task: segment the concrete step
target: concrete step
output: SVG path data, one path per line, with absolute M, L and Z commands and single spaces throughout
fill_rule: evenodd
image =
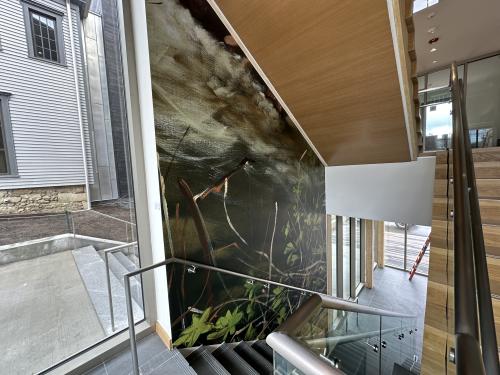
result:
M 89 296 L 93 304 L 98 318 L 106 334 L 109 335 L 116 331 L 126 328 L 128 325 L 126 303 L 125 293 L 124 288 L 116 276 L 110 272 L 110 276 L 115 324 L 115 331 L 112 329 L 110 308 L 109 304 L 108 295 L 105 263 L 93 246 L 89 246 L 71 251 L 73 256 L 82 280 L 87 290 Z M 143 319 L 143 311 L 139 305 L 133 301 L 133 307 L 134 317 L 136 321 Z
M 115 256 L 124 267 L 130 272 L 137 270 L 139 268 L 128 256 L 121 252 L 117 252 L 113 254 L 115 255 Z
M 477 179 L 476 184 L 478 192 L 479 199 L 495 199 L 500 200 L 500 179 Z M 451 198 L 453 195 L 453 184 L 450 183 L 448 188 L 448 181 L 445 179 L 436 179 L 434 187 L 434 197 L 447 197 L 447 188 L 449 189 L 448 193 Z
M 481 214 L 481 219 L 483 224 L 500 225 L 500 200 L 492 199 L 480 199 L 479 202 Z M 448 217 L 447 206 L 447 198 L 434 198 L 433 203 L 433 220 L 441 220 L 446 221 Z
M 489 148 L 481 148 L 472 150 L 473 158 L 474 162 L 495 161 L 500 161 L 500 147 L 493 147 Z M 437 151 L 436 154 L 436 164 L 447 164 L 447 158 L 446 151 Z M 451 160 L 453 153 L 452 149 L 450 152 L 450 160 Z
M 110 270 L 119 281 L 124 288 L 124 275 L 132 271 L 124 266 L 122 262 L 118 258 L 120 255 L 124 257 L 126 262 L 128 260 L 133 267 L 133 264 L 125 255 L 120 252 L 114 253 L 108 253 L 108 258 Z M 131 292 L 132 296 L 135 301 L 142 309 L 143 307 L 142 289 L 140 276 L 136 276 L 130 279 Z M 103 257 L 103 253 L 101 251 L 100 255 Z

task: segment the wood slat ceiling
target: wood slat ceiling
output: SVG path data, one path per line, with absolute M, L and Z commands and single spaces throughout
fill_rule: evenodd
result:
M 311 142 L 328 165 L 340 165 L 407 161 L 411 159 L 400 88 L 386 0 L 272 0 L 209 0 L 226 24 L 236 33 L 235 37 L 240 40 L 261 69 Z

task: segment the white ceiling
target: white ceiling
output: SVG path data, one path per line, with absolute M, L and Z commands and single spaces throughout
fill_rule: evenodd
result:
M 438 4 L 423 10 L 413 15 L 415 27 L 415 38 L 417 58 L 417 73 L 422 73 L 449 65 L 454 61 L 462 61 L 481 56 L 493 52 L 500 51 L 500 0 L 440 0 Z M 431 45 L 427 42 L 434 37 L 439 37 L 439 41 Z M 427 32 L 432 27 L 437 28 L 434 34 Z M 438 50 L 434 52 L 429 52 L 434 46 Z M 433 13 L 434 17 L 428 17 Z M 438 62 L 433 63 L 434 59 Z

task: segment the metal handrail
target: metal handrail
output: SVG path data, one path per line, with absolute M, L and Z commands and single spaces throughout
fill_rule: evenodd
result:
M 110 248 L 103 251 L 105 264 L 106 276 L 107 285 L 108 301 L 111 321 L 112 331 L 115 331 L 115 324 L 114 311 L 112 294 L 110 273 L 109 262 L 108 254 L 120 251 L 124 249 L 129 248 L 133 246 L 137 246 L 137 242 L 132 242 L 125 244 L 121 245 Z
M 382 316 L 406 318 L 416 318 L 415 315 L 406 314 L 379 309 L 361 305 L 343 300 L 330 296 L 322 294 L 314 294 L 280 325 L 277 330 L 268 335 L 265 342 L 275 351 L 300 370 L 307 373 L 343 374 L 340 370 L 331 367 L 327 360 L 315 354 L 316 358 L 314 364 L 315 367 L 310 367 L 312 363 L 304 363 L 305 355 L 310 352 L 313 353 L 310 349 L 300 345 L 299 347 L 295 346 L 293 351 L 287 346 L 290 340 L 295 340 L 293 337 L 295 332 L 302 326 L 307 323 L 312 315 L 320 308 L 331 309 Z M 320 372 L 326 362 L 328 366 L 328 371 L 324 372 Z M 315 372 L 310 370 L 315 368 Z
M 463 91 L 463 82 L 459 80 L 457 67 L 455 63 L 451 67 L 450 81 L 453 109 L 453 144 L 454 222 L 455 278 L 454 282 L 455 294 L 455 332 L 456 342 L 455 355 L 458 374 L 470 373 L 471 368 L 476 374 L 500 374 L 490 289 L 477 189 L 475 179 L 472 153 L 470 144 Z M 479 336 L 482 346 L 479 345 Z
M 303 293 L 310 293 L 311 297 L 296 310 L 280 327 L 280 332 L 274 332 L 286 335 L 286 327 L 290 324 L 298 324 L 298 319 L 306 319 L 320 306 L 331 309 L 377 315 L 396 317 L 414 318 L 415 316 L 359 305 L 359 304 L 306 289 L 288 285 L 278 282 L 228 270 L 192 261 L 175 258 L 169 258 L 169 259 L 135 270 L 124 275 L 124 281 L 126 300 L 130 342 L 133 370 L 133 375 L 139 375 L 139 368 L 137 352 L 131 290 L 130 283 L 130 278 L 151 270 L 161 267 L 165 267 L 170 264 L 181 264 L 193 267 L 248 279 L 266 284 L 283 287 Z M 288 336 L 288 339 L 282 337 L 276 341 L 280 342 L 285 341 L 293 347 L 300 347 L 300 352 L 303 358 L 307 358 L 321 366 L 326 362 L 294 339 Z M 342 373 L 337 370 L 334 374 Z M 301 320 L 300 323 L 305 323 L 305 320 Z M 327 368 L 332 369 L 329 363 Z

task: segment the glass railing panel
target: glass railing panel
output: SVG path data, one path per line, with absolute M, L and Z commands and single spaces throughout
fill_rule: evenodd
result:
M 311 294 L 261 282 L 248 278 L 194 267 L 181 264 L 170 264 L 167 269 L 173 342 L 175 347 L 187 347 L 241 341 L 264 340 L 268 334 L 272 332 L 294 312 Z
M 332 365 L 347 374 L 379 374 L 380 362 L 380 317 L 375 315 L 328 309 L 319 308 L 308 320 L 291 335 L 307 347 L 322 357 Z
M 285 375 L 289 374 L 298 375 L 305 375 L 303 372 L 298 369 L 285 358 L 275 351 L 274 351 L 273 355 L 274 367 L 274 374 L 279 375 Z
M 381 316 L 381 372 L 382 374 L 399 373 L 405 369 L 411 372 L 417 372 L 420 368 L 420 359 L 417 336 L 419 334 L 415 319 L 411 318 L 405 318 L 385 316 Z

